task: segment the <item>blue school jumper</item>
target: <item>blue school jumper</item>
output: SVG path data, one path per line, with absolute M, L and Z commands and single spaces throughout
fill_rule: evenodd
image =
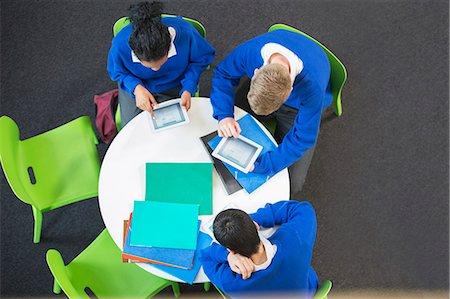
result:
M 108 62 L 107 69 L 113 81 L 118 81 L 120 89 L 128 92 L 134 97 L 134 90 L 138 84 L 142 85 L 148 90 L 153 93 L 163 92 L 181 85 L 180 95 L 187 89 L 193 96 L 196 91 L 199 79 L 201 74 L 214 59 L 215 50 L 209 44 L 197 31 L 192 25 L 178 16 L 179 17 L 168 17 L 162 18 L 162 23 L 168 27 L 172 27 L 176 30 L 174 42 L 176 54 L 168 59 L 159 70 L 154 71 L 144 66 L 135 58 L 133 62 L 132 51 L 128 42 L 130 36 L 132 32 L 132 24 L 128 25 L 121 30 L 112 41 L 112 45 L 108 57 Z
M 291 94 L 284 104 L 299 110 L 293 127 L 286 135 L 278 148 L 259 157 L 255 164 L 254 172 L 273 175 L 291 165 L 302 157 L 305 152 L 315 144 L 318 134 L 322 110 L 332 102 L 332 93 L 329 85 L 330 77 L 330 66 L 328 58 L 322 48 L 313 41 L 301 34 L 285 30 L 276 30 L 264 34 L 242 44 L 233 51 L 215 68 L 212 83 L 211 100 L 213 107 L 213 116 L 219 121 L 227 117 L 234 117 L 234 89 L 238 84 L 240 78 L 246 75 L 252 79 L 255 68 L 261 68 L 264 62 L 261 53 L 261 48 L 268 43 L 276 43 L 292 51 L 303 63 L 303 70 L 296 76 Z
M 254 272 L 249 279 L 244 280 L 241 275 L 232 271 L 227 260 L 228 252 L 226 248 L 216 243 L 205 249 L 201 253 L 201 259 L 204 271 L 212 283 L 228 294 L 233 294 L 233 298 L 248 295 L 267 295 L 271 293 L 285 294 L 291 296 L 295 293 L 297 298 L 309 298 L 316 292 L 318 285 L 318 278 L 314 270 L 311 266 L 311 261 L 317 226 L 314 208 L 307 202 L 283 201 L 273 204 L 268 204 L 250 217 L 262 227 L 268 228 L 277 225 L 281 225 L 273 235 L 268 239 L 272 244 L 277 246 L 276 253 L 267 269 Z

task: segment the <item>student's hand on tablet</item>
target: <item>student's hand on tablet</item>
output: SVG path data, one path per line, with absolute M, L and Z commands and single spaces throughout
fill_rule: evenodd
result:
M 146 88 L 139 84 L 135 87 L 134 93 L 136 100 L 136 106 L 142 110 L 148 111 L 151 114 L 152 118 L 156 118 L 153 112 L 153 106 L 154 108 L 158 104 L 153 96 Z
M 191 105 L 191 93 L 188 91 L 186 90 L 182 93 L 181 98 L 181 105 L 186 108 L 186 112 L 187 111 L 190 109 Z
M 249 172 L 252 172 L 254 170 L 255 166 L 254 163 L 249 170 Z
M 251 259 L 246 257 L 239 254 L 230 252 L 227 257 L 228 262 L 231 269 L 234 272 L 242 275 L 243 280 L 250 278 L 255 269 L 255 266 Z
M 218 135 L 221 137 L 233 137 L 237 138 L 239 135 L 241 131 L 239 124 L 237 123 L 235 119 L 231 117 L 229 117 L 222 119 L 218 124 Z

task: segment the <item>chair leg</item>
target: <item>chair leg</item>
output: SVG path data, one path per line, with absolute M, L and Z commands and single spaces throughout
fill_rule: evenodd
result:
M 179 297 L 180 295 L 180 288 L 178 283 L 174 282 L 172 284 L 172 289 L 175 297 Z
M 54 280 L 53 291 L 56 294 L 60 294 L 61 292 L 61 288 L 57 282 L 55 278 Z
M 211 283 L 209 282 L 205 282 L 204 284 L 204 288 L 205 292 L 208 292 L 210 289 Z
M 35 243 L 39 243 L 40 242 L 42 223 L 42 214 L 36 207 L 32 206 L 32 209 L 35 222 L 34 225 L 34 238 L 33 242 Z

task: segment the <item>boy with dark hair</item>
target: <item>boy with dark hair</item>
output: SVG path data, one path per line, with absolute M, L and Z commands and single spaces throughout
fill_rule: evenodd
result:
M 222 211 L 216 217 L 213 224 L 213 230 L 215 238 L 221 244 L 213 243 L 209 248 L 203 249 L 201 257 L 204 271 L 212 283 L 225 292 L 234 295 L 241 295 L 261 292 L 304 296 L 308 298 L 314 294 L 318 285 L 318 278 L 310 263 L 317 227 L 314 209 L 308 202 L 286 201 L 281 201 L 274 204 L 269 204 L 250 215 L 240 210 L 232 209 Z M 258 232 L 260 226 L 268 228 L 281 225 L 274 234 L 267 239 L 261 236 Z

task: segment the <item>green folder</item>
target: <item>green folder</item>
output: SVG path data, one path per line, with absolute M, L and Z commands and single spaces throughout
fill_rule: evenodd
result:
M 212 163 L 146 163 L 146 201 L 199 204 L 199 215 L 211 215 L 213 211 L 212 206 Z
M 198 205 L 145 201 L 135 201 L 134 204 L 132 223 L 133 232 L 130 237 L 130 244 L 133 246 L 141 246 L 166 248 L 187 249 L 194 250 L 196 249 L 198 229 Z

